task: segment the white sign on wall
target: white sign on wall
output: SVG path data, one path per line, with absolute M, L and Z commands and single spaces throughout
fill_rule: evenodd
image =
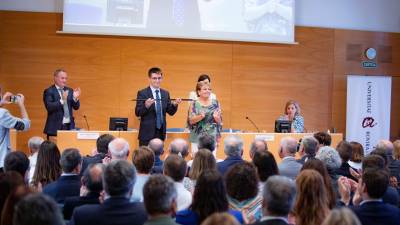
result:
M 390 136 L 390 123 L 391 101 L 391 77 L 385 76 L 361 76 L 349 75 L 347 78 L 347 102 L 346 125 L 346 140 L 359 142 L 364 148 L 364 154 L 367 155 L 371 152 L 379 140 L 384 139 L 388 140 Z

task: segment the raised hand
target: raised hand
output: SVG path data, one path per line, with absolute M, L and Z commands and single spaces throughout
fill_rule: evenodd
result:
M 79 88 L 75 88 L 73 92 L 73 97 L 74 99 L 78 99 L 81 93 L 81 89 L 78 87 Z

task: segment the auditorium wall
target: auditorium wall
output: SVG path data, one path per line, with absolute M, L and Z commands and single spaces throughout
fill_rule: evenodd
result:
M 26 97 L 26 105 L 33 125 L 29 132 L 18 134 L 18 148 L 26 151 L 26 140 L 33 135 L 42 135 L 46 114 L 42 99 L 43 90 L 53 83 L 52 73 L 57 68 L 65 68 L 69 75 L 69 86 L 82 88 L 81 107 L 74 115 L 78 127 L 86 129 L 85 114 L 91 130 L 107 130 L 109 117 L 129 117 L 129 128 L 138 128 L 139 123 L 134 114 L 134 103 L 130 99 L 135 98 L 138 90 L 148 85 L 147 73 L 148 67 L 159 66 L 164 70 L 163 87 L 169 90 L 172 98 L 187 98 L 189 92 L 195 88 L 197 78 L 200 73 L 209 73 L 212 78 L 212 87 L 222 106 L 224 128 L 240 129 L 247 131 L 256 131 L 255 127 L 246 119 L 246 115 L 255 122 L 261 131 L 273 132 L 274 120 L 283 113 L 285 102 L 289 99 L 300 101 L 307 131 L 325 130 L 335 128 L 337 132 L 345 132 L 346 92 L 346 74 L 393 75 L 391 137 L 396 138 L 400 136 L 399 116 L 400 112 L 400 102 L 397 100 L 400 94 L 400 34 L 303 27 L 296 27 L 296 45 L 271 44 L 194 40 L 190 40 L 57 34 L 62 28 L 62 14 L 0 11 L 0 83 L 4 88 L 13 92 L 22 92 Z M 362 69 L 360 65 L 365 47 L 375 47 L 378 51 L 378 67 L 374 69 Z M 176 116 L 168 118 L 168 127 L 185 127 L 188 104 L 184 102 L 180 106 Z M 14 104 L 6 107 L 18 116 L 19 112 Z M 389 51 L 390 55 L 385 54 L 385 62 L 379 62 L 380 53 Z M 349 52 L 355 55 L 359 54 L 359 59 L 349 58 Z

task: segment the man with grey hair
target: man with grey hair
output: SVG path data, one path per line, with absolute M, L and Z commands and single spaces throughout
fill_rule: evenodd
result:
M 146 210 L 149 215 L 149 220 L 143 225 L 156 225 L 160 224 L 167 225 L 178 225 L 172 218 L 175 214 L 177 210 L 177 192 L 175 188 L 174 183 L 171 179 L 165 176 L 161 175 L 152 175 L 147 182 L 144 187 L 143 192 L 144 198 L 144 202 Z
M 108 146 L 109 151 L 111 155 L 111 161 L 116 160 L 127 160 L 129 153 L 130 148 L 129 144 L 125 139 L 121 138 L 116 138 L 110 142 Z
M 282 160 L 280 164 L 278 166 L 280 176 L 281 175 L 286 176 L 294 180 L 295 180 L 300 171 L 302 164 L 298 163 L 295 158 L 295 156 L 297 149 L 297 140 L 291 137 L 284 137 L 283 139 L 282 137 L 280 144 L 279 155 Z
M 63 172 L 59 178 L 55 181 L 45 186 L 42 193 L 49 195 L 55 199 L 57 203 L 64 204 L 65 197 L 79 196 L 80 192 L 80 186 L 81 186 L 79 174 L 80 174 L 82 159 L 78 149 L 73 148 L 69 148 L 64 150 L 61 156 L 60 161 L 61 167 Z
M 335 170 L 339 168 L 341 165 L 342 161 L 338 152 L 333 148 L 328 146 L 324 146 L 319 149 L 316 155 L 316 158 L 324 162 L 330 174 L 333 174 Z
M 302 158 L 296 161 L 300 163 L 303 165 L 308 159 L 315 158 L 316 152 L 318 148 L 318 140 L 312 136 L 305 136 L 301 141 L 299 149 L 299 153 L 301 157 Z
M 152 169 L 152 174 L 156 173 L 161 174 L 163 171 L 163 162 L 160 158 L 160 157 L 164 152 L 164 143 L 161 139 L 157 138 L 155 138 L 149 141 L 148 147 L 154 152 L 155 159 L 154 161 L 154 165 Z
M 29 168 L 29 175 L 28 180 L 29 178 L 29 183 L 31 183 L 34 173 L 36 166 L 37 158 L 40 147 L 40 146 L 44 140 L 43 138 L 38 136 L 33 136 L 35 137 L 31 137 L 28 141 L 28 147 L 30 151 L 31 155 L 32 156 L 29 156 L 30 165 Z
M 184 158 L 189 154 L 189 147 L 188 142 L 184 139 L 180 138 L 176 138 L 170 143 L 169 148 L 169 154 L 176 154 Z
M 221 175 L 223 175 L 227 172 L 229 168 L 238 163 L 244 162 L 243 161 L 242 157 L 243 151 L 243 141 L 239 136 L 235 135 L 228 135 L 224 140 L 224 152 L 227 157 L 225 160 L 217 163 L 217 168 Z
M 288 215 L 293 205 L 295 200 L 296 190 L 296 186 L 294 181 L 286 177 L 282 176 L 275 175 L 268 178 L 264 187 L 263 194 L 263 202 L 262 204 L 263 216 L 260 221 L 253 225 L 288 225 Z
M 137 202 L 129 202 L 130 197 L 136 180 L 136 170 L 134 166 L 126 160 L 113 160 L 105 168 L 103 176 L 103 186 L 106 196 L 103 204 L 95 205 L 84 205 L 74 209 L 70 224 L 80 225 L 95 224 L 99 225 L 102 224 L 137 225 L 142 225 L 147 219 L 147 214 L 143 205 L 143 203 Z
M 251 143 L 249 155 L 252 160 L 253 158 L 255 153 L 259 151 L 260 152 L 264 152 L 268 151 L 268 146 L 266 141 L 258 139 L 256 139 Z

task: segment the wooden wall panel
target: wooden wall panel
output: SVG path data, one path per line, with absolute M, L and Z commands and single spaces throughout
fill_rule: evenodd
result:
M 400 34 L 376 32 L 341 30 L 335 30 L 334 35 L 335 39 L 334 56 L 333 88 L 332 109 L 332 122 L 339 132 L 345 132 L 346 120 L 346 113 L 347 75 L 383 75 L 392 76 L 392 101 L 391 124 L 391 138 L 392 140 L 400 138 L 399 125 L 400 106 L 398 102 L 400 95 L 399 91 L 400 87 L 398 80 L 400 76 Z M 356 44 L 361 45 L 361 60 L 363 61 L 367 60 L 363 52 L 369 47 L 373 47 L 378 51 L 376 61 L 377 63 L 377 68 L 367 69 L 361 67 L 361 61 L 349 61 L 346 57 L 346 49 L 348 44 Z M 387 54 L 378 50 L 380 46 L 392 46 L 392 63 L 385 63 L 379 62 L 380 55 Z
M 289 99 L 295 99 L 300 102 L 308 131 L 325 130 L 333 126 L 340 132 L 344 132 L 345 124 L 345 103 L 346 89 L 345 74 L 355 73 L 376 74 L 385 74 L 399 77 L 400 71 L 400 51 L 399 34 L 337 30 L 331 29 L 296 27 L 296 37 L 297 45 L 263 44 L 236 42 L 147 38 L 56 34 L 62 27 L 62 15 L 55 13 L 37 13 L 0 11 L 0 82 L 8 91 L 25 93 L 26 103 L 32 122 L 32 129 L 28 132 L 18 134 L 18 148 L 26 150 L 25 142 L 32 135 L 42 135 L 46 114 L 42 99 L 43 90 L 52 84 L 52 74 L 55 69 L 61 67 L 65 68 L 69 75 L 69 86 L 82 88 L 81 109 L 74 113 L 78 127 L 87 128 L 82 115 L 87 116 L 91 130 L 103 130 L 108 128 L 108 117 L 113 116 L 129 117 L 129 128 L 138 128 L 138 121 L 134 114 L 134 103 L 128 100 L 135 98 L 138 90 L 148 85 L 147 70 L 153 66 L 160 66 L 165 74 L 162 86 L 170 91 L 172 97 L 187 97 L 189 92 L 194 89 L 198 75 L 202 73 L 211 74 L 213 91 L 217 94 L 223 110 L 224 127 L 252 131 L 256 129 L 245 119 L 246 115 L 253 119 L 261 129 L 269 132 L 273 131 L 273 122 L 282 113 L 285 102 Z M 388 45 L 392 46 L 392 63 L 381 63 L 376 70 L 363 70 L 359 68 L 359 63 L 346 61 L 345 50 L 348 43 L 377 47 Z M 393 81 L 392 137 L 399 137 L 399 118 L 400 106 L 398 102 L 400 83 L 396 77 Z M 183 102 L 175 116 L 167 118 L 169 127 L 185 127 L 188 104 Z M 14 114 L 19 115 L 16 105 L 7 106 Z

